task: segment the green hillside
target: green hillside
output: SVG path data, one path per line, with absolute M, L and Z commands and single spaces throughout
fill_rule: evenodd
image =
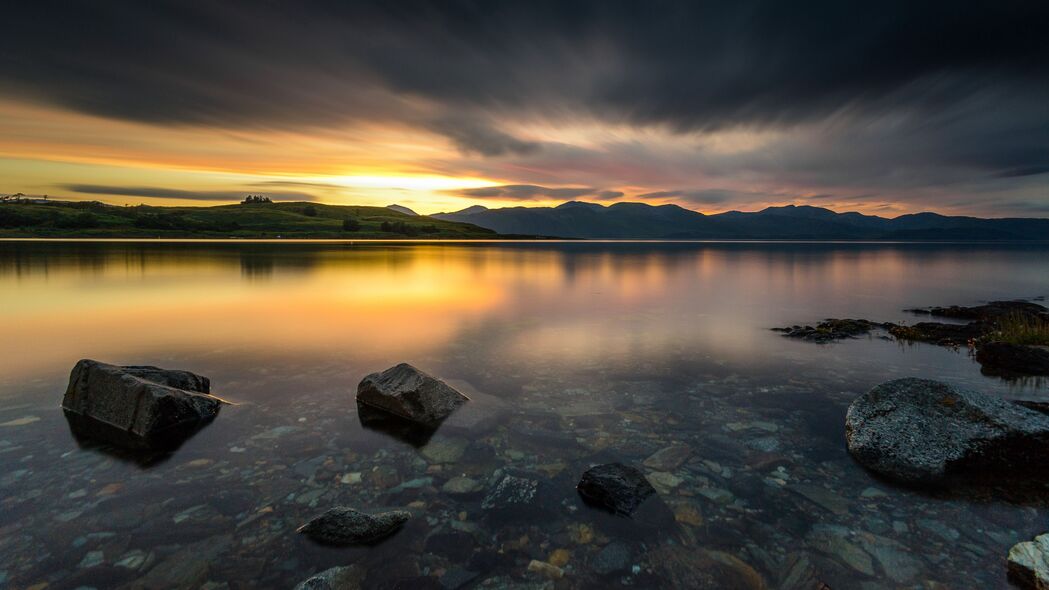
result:
M 479 239 L 500 237 L 496 232 L 470 224 L 404 214 L 384 207 L 340 206 L 301 202 L 254 203 L 203 207 L 114 206 L 95 202 L 47 202 L 7 201 L 0 204 L 0 237 L 149 238 L 319 238 L 339 239 L 368 238 L 404 239 Z

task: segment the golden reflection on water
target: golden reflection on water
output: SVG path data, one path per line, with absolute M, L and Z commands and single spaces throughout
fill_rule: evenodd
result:
M 466 338 L 475 354 L 540 363 L 595 363 L 685 349 L 714 362 L 742 362 L 782 345 L 765 328 L 837 315 L 892 320 L 903 306 L 970 302 L 1002 291 L 1029 297 L 1045 286 L 1049 270 L 1041 253 L 1010 249 L 970 249 L 784 244 L 436 244 L 184 244 L 138 243 L 80 244 L 4 243 L 0 245 L 0 368 L 7 382 L 72 365 L 81 356 L 128 364 L 169 357 L 250 355 L 256 359 L 299 357 L 351 358 L 380 362 L 443 354 Z

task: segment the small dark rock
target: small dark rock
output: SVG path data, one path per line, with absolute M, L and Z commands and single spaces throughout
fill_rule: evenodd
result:
M 371 515 L 346 507 L 335 507 L 318 516 L 299 528 L 297 532 L 302 533 L 319 542 L 334 545 L 368 544 L 392 534 L 411 518 L 411 513 L 403 510 L 395 510 Z
M 577 486 L 577 490 L 586 502 L 617 514 L 629 516 L 650 497 L 656 495 L 656 491 L 640 470 L 618 463 L 594 466 L 585 472 Z
M 404 362 L 380 373 L 374 373 L 364 378 L 359 385 L 356 397 L 358 404 L 364 404 L 413 422 L 431 425 L 440 422 L 468 400 L 466 396 L 439 380 Z

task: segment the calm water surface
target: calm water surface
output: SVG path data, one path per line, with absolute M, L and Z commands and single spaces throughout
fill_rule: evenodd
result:
M 1049 295 L 1049 249 L 1026 246 L 964 245 L 557 243 L 422 244 L 82 243 L 0 242 L 0 587 L 288 588 L 326 567 L 352 565 L 364 588 L 599 587 L 798 588 L 989 588 L 1006 586 L 1004 557 L 1010 545 L 1045 531 L 1048 510 L 1039 498 L 1008 499 L 999 491 L 927 495 L 879 481 L 851 462 L 843 446 L 843 418 L 849 401 L 879 382 L 903 376 L 931 377 L 1015 398 L 1049 399 L 1044 382 L 1010 383 L 982 375 L 965 351 L 899 344 L 876 336 L 824 346 L 784 339 L 768 328 L 837 316 L 914 322 L 902 308 Z M 186 369 L 210 376 L 215 393 L 236 403 L 169 457 L 146 460 L 74 440 L 58 406 L 71 369 L 79 358 Z M 485 420 L 450 422 L 425 441 L 363 427 L 352 396 L 362 376 L 405 360 L 471 393 Z M 580 504 L 573 487 L 586 467 L 611 460 L 641 466 L 676 517 L 672 528 L 614 519 Z M 398 534 L 375 546 L 339 549 L 318 546 L 293 531 L 308 518 L 337 503 L 367 510 L 406 506 L 417 515 Z M 540 481 L 542 503 L 498 513 L 481 507 L 486 494 L 505 473 Z M 691 455 L 669 463 L 645 459 L 672 444 L 688 445 Z

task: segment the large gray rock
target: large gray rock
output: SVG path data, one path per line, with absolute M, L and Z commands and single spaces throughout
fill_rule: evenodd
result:
M 311 520 L 296 531 L 302 533 L 319 542 L 334 545 L 348 545 L 372 543 L 393 533 L 411 518 L 411 513 L 403 510 L 396 510 L 372 514 L 365 513 L 346 507 L 334 507 Z
M 117 366 L 86 359 L 78 362 L 72 371 L 62 407 L 75 433 L 79 436 L 103 440 L 123 447 L 154 449 L 176 444 L 216 416 L 223 402 L 209 394 L 210 384 L 209 379 L 187 371 L 167 370 L 149 366 Z
M 856 399 L 849 407 L 846 418 L 846 438 L 849 451 L 856 460 L 867 468 L 895 480 L 912 483 L 941 483 L 946 479 L 987 471 L 1006 472 L 1015 467 L 1019 472 L 1027 473 L 1032 465 L 1040 465 L 1049 449 L 1049 416 L 997 397 L 957 388 L 944 383 L 925 379 L 907 378 L 882 383 Z
M 359 385 L 356 398 L 358 403 L 384 411 L 411 422 L 430 425 L 438 423 L 447 417 L 469 399 L 464 395 L 446 384 L 406 363 L 402 363 L 380 373 L 374 373 L 364 378 Z

